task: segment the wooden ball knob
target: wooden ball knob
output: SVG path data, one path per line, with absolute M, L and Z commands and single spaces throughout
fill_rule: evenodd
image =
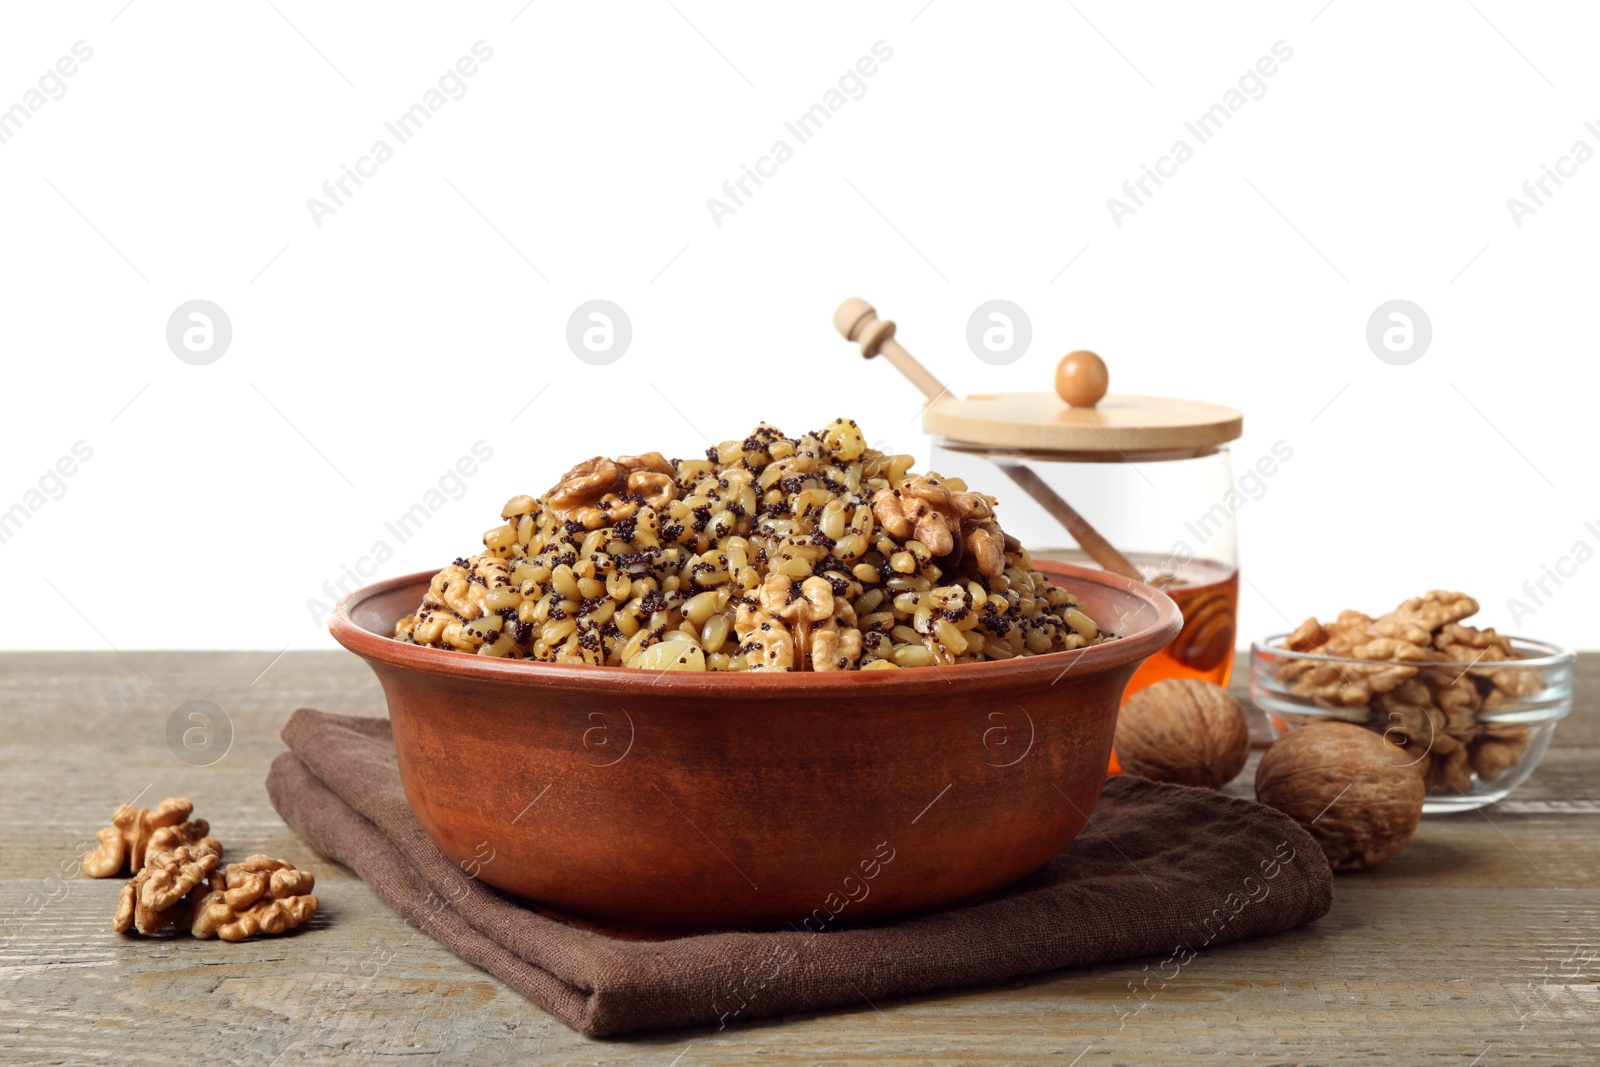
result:
M 1078 350 L 1065 355 L 1058 364 L 1055 375 L 1055 390 L 1061 398 L 1074 407 L 1094 407 L 1106 394 L 1109 382 L 1108 372 L 1104 361 L 1095 353 L 1085 350 Z

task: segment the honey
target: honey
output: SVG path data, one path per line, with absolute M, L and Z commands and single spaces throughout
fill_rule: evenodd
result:
M 1149 685 L 1168 678 L 1194 678 L 1226 687 L 1231 677 L 1236 631 L 1239 573 L 1236 567 L 1219 561 L 1195 559 L 1176 567 L 1176 575 L 1163 583 L 1159 576 L 1173 573 L 1174 567 L 1170 559 L 1151 553 L 1129 553 L 1129 557 L 1153 584 L 1157 584 L 1178 606 L 1185 622 L 1181 632 L 1168 647 L 1145 662 L 1130 681 L 1124 698 Z M 1036 558 L 1093 566 L 1081 552 L 1047 550 L 1034 553 Z
M 1175 579 L 1164 586 L 1163 591 L 1177 603 L 1184 620 L 1183 629 L 1169 646 L 1145 662 L 1130 681 L 1125 697 L 1155 682 L 1170 678 L 1194 678 L 1226 687 L 1231 677 L 1234 654 L 1239 577 L 1237 568 L 1213 561 L 1195 560 L 1182 567 Z M 1144 569 L 1144 561 L 1136 560 Z

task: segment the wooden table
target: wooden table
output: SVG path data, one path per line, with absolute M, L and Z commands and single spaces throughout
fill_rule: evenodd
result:
M 1302 931 L 1207 951 L 1143 1006 L 1129 991 L 1153 959 L 1058 972 L 987 989 L 954 991 L 828 1013 L 608 1042 L 589 1041 L 409 927 L 350 872 L 316 855 L 275 813 L 261 787 L 285 717 L 301 704 L 350 713 L 383 714 L 381 691 L 364 665 L 345 653 L 296 653 L 34 653 L 0 653 L 4 837 L 0 857 L 0 1062 L 293 1063 L 423 1056 L 448 1062 L 671 1063 L 1005 1063 L 1044 1060 L 1066 1065 L 1211 1062 L 1471 1065 L 1600 1063 L 1600 654 L 1581 659 L 1579 699 L 1536 774 L 1509 800 L 1482 812 L 1427 819 L 1409 849 L 1377 872 L 1339 878 L 1332 914 Z M 291 859 L 316 872 L 323 910 L 302 935 L 244 943 L 119 937 L 108 928 L 121 880 L 90 881 L 77 873 L 76 860 L 115 806 L 138 795 L 148 804 L 170 794 L 190 796 L 234 855 L 259 851 Z M 167 739 L 177 708 L 195 698 L 222 708 L 234 732 L 228 754 L 208 767 L 181 763 Z M 1247 792 L 1254 763 L 1231 789 Z M 205 726 L 178 713 L 179 730 Z

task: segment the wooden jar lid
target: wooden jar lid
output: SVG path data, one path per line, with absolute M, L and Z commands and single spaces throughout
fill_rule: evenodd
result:
M 1111 378 L 1102 358 L 1086 349 L 1067 353 L 1055 368 L 1056 393 L 979 394 L 959 400 L 897 341 L 895 323 L 879 319 L 873 306 L 858 297 L 844 300 L 834 314 L 834 326 L 843 337 L 859 344 L 863 358 L 884 357 L 931 399 L 921 418 L 924 432 L 978 449 L 1073 453 L 1093 459 L 1116 460 L 1130 453 L 1189 453 L 1211 449 L 1241 436 L 1243 415 L 1233 408 L 1192 400 L 1105 393 Z
M 1072 407 L 1053 392 L 980 394 L 958 399 L 947 395 L 931 404 L 922 415 L 923 431 L 953 441 L 986 448 L 1109 454 L 1178 451 L 1210 448 L 1236 439 L 1241 435 L 1243 415 L 1236 409 L 1200 401 L 1174 398 L 1108 394 L 1094 407 Z

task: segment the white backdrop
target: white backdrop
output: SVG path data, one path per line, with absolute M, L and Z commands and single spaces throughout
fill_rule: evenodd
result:
M 1600 201 L 1600 137 L 1599 15 L 1587 5 L 1345 0 L 1217 5 L 894 3 L 771 7 L 683 0 L 604 4 L 342 5 L 101 0 L 73 5 L 8 5 L 0 17 L 0 249 L 4 398 L 0 546 L 11 609 L 0 615 L 0 647 L 317 647 L 331 644 L 308 602 L 384 543 L 383 575 L 432 568 L 471 550 L 510 494 L 541 491 L 574 460 L 604 451 L 690 454 L 766 419 L 794 433 L 848 413 L 875 439 L 927 456 L 916 393 L 881 364 L 862 365 L 829 324 L 839 299 L 861 294 L 899 322 L 907 345 L 958 391 L 1044 388 L 1062 351 L 1091 346 L 1111 363 L 1114 390 L 1216 399 L 1247 412 L 1238 468 L 1285 440 L 1295 456 L 1240 514 L 1244 636 L 1352 605 L 1376 611 L 1433 586 L 1474 592 L 1489 623 L 1583 647 L 1599 648 L 1600 500 L 1594 468 L 1593 244 Z M 1016 302 L 1032 319 L 1032 347 L 1007 367 L 982 364 L 966 347 L 967 316 L 994 297 Z M 568 351 L 567 317 L 589 299 L 611 300 L 630 317 L 632 344 L 609 366 L 590 366 Z M 1394 298 L 1414 302 L 1431 321 L 1432 343 L 1407 366 L 1379 360 L 1365 338 L 1373 310 Z M 180 361 L 166 339 L 169 316 L 197 298 L 224 309 L 232 339 L 213 363 Z M 429 520 L 403 544 L 384 524 L 421 502 Z M 820 103 L 828 116 L 804 143 L 784 126 Z M 769 175 L 734 201 L 722 191 L 750 166 Z M 1185 127 L 1221 103 L 1205 142 Z M 1147 164 L 1169 176 L 1127 195 Z

